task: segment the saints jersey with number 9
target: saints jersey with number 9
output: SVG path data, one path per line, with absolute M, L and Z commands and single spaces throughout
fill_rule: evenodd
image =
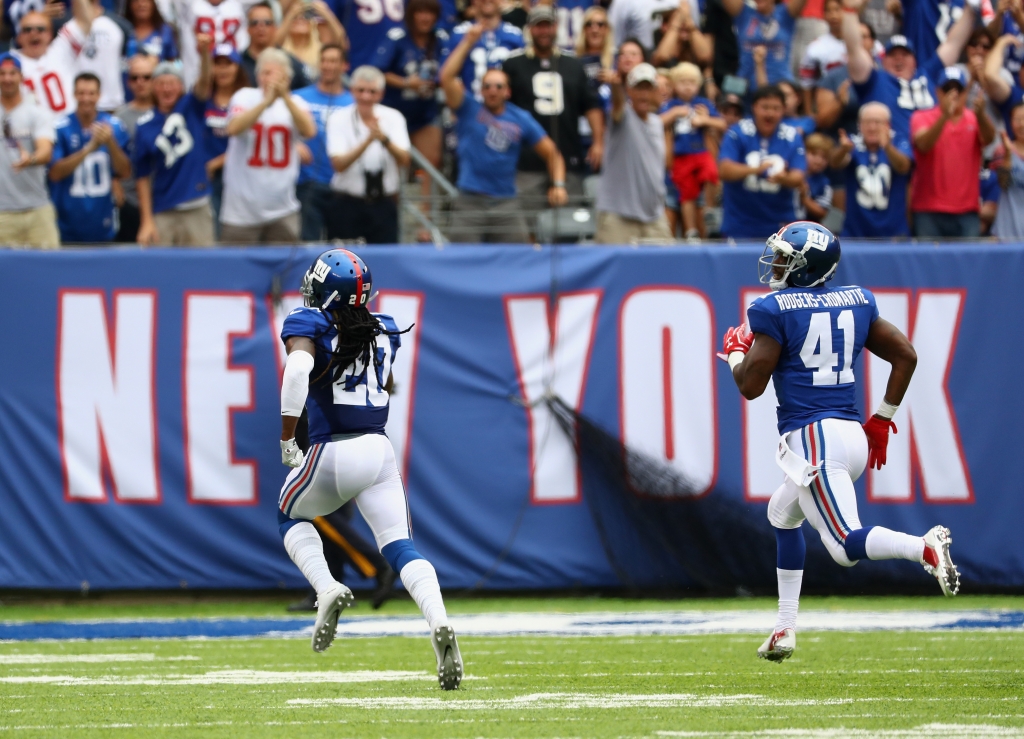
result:
M 854 366 L 866 340 L 871 324 L 879 318 L 875 298 L 869 290 L 856 286 L 791 288 L 773 292 L 754 301 L 747 312 L 749 326 L 754 333 L 769 336 L 781 345 L 782 351 L 773 374 L 774 385 L 779 402 L 777 413 L 779 433 L 784 434 L 826 418 L 860 421 L 861 416 L 857 403 Z

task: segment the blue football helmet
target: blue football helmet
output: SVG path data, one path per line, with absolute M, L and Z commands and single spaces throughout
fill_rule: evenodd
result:
M 833 278 L 841 256 L 840 240 L 828 229 L 816 222 L 798 221 L 784 227 L 768 238 L 764 251 L 759 260 L 759 282 L 769 284 L 772 290 L 781 290 L 787 287 L 812 287 L 820 285 Z M 783 268 L 780 276 L 775 275 L 777 268 Z
M 370 270 L 362 259 L 354 253 L 345 249 L 337 248 L 322 253 L 306 272 L 302 280 L 301 291 L 306 307 L 314 307 L 326 312 L 342 306 L 365 307 L 371 298 L 372 280 Z

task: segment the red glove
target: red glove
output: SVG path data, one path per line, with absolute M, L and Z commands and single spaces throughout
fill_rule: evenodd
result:
M 886 455 L 890 426 L 893 433 L 898 433 L 896 426 L 893 421 L 872 415 L 863 426 L 868 442 L 868 467 L 880 470 L 887 460 Z
M 727 362 L 729 354 L 736 351 L 746 354 L 752 346 L 754 339 L 754 335 L 750 330 L 748 324 L 744 323 L 737 327 L 732 327 L 728 329 L 723 338 L 723 352 L 716 355 Z

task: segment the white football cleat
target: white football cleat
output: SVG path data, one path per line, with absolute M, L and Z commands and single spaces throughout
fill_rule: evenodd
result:
M 950 597 L 954 596 L 959 592 L 960 584 L 960 575 L 949 554 L 949 549 L 952 542 L 951 533 L 947 528 L 940 526 L 935 526 L 923 536 L 925 547 L 922 565 L 927 572 L 936 578 L 945 596 Z
M 758 649 L 758 657 L 769 661 L 780 662 L 790 657 L 795 649 L 796 643 L 795 629 L 790 628 L 785 629 L 772 633 Z
M 313 650 L 319 653 L 323 652 L 330 647 L 334 639 L 340 614 L 345 608 L 354 606 L 354 597 L 352 591 L 342 583 L 336 583 L 334 587 L 319 595 L 317 605 L 318 611 L 311 643 Z
M 463 663 L 454 631 L 451 627 L 446 625 L 434 629 L 431 640 L 436 657 L 439 683 L 442 690 L 454 690 L 459 688 L 463 675 Z

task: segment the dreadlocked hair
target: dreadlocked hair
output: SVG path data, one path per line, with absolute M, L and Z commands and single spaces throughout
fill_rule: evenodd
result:
M 393 331 L 386 329 L 383 325 L 365 306 L 355 307 L 346 305 L 331 310 L 327 315 L 337 334 L 337 344 L 325 369 L 315 380 L 318 381 L 333 369 L 332 382 L 338 382 L 347 370 L 358 360 L 362 361 L 364 377 L 372 359 L 375 372 L 381 368 L 381 360 L 377 351 L 376 338 L 380 335 L 399 335 L 409 332 L 415 324 L 402 331 Z

